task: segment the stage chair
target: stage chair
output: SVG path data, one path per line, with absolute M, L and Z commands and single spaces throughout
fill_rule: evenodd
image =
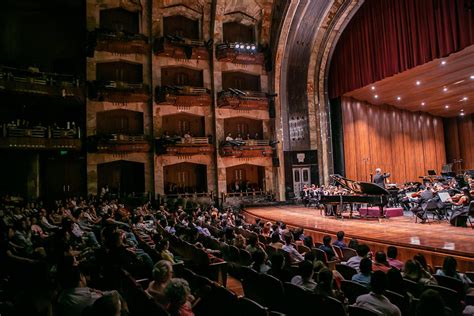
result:
M 338 263 L 335 265 L 335 269 L 343 276 L 345 280 L 351 280 L 353 275 L 357 274 L 357 270 L 349 266 L 342 264 Z
M 341 283 L 341 290 L 349 301 L 350 304 L 354 304 L 358 296 L 369 293 L 369 289 L 359 283 L 349 280 L 343 280 Z

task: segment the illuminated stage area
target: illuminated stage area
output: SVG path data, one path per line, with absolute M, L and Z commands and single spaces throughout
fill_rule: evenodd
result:
M 311 235 L 314 241 L 322 242 L 322 237 L 327 234 L 334 238 L 337 231 L 343 230 L 346 235 L 347 242 L 352 238 L 356 238 L 360 242 L 367 243 L 372 251 L 385 250 L 390 245 L 395 245 L 399 250 L 399 260 L 406 261 L 421 252 L 432 266 L 441 266 L 444 258 L 449 255 L 454 256 L 458 262 L 458 268 L 462 271 L 474 271 L 474 245 L 472 241 L 474 237 L 474 230 L 470 228 L 454 227 L 445 221 L 439 222 L 435 221 L 423 224 L 415 223 L 415 218 L 410 216 L 395 217 L 387 219 L 337 219 L 322 215 L 318 209 L 308 208 L 301 206 L 272 206 L 268 207 L 248 208 L 245 212 L 247 222 L 253 222 L 256 217 L 266 221 L 281 221 L 291 228 L 300 227 L 304 228 L 305 235 Z

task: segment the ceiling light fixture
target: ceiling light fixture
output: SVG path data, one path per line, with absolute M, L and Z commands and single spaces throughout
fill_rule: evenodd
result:
M 374 95 L 374 99 L 375 97 L 377 100 L 378 96 L 379 95 Z
M 371 86 L 371 90 L 375 90 L 375 86 Z
M 400 95 L 399 97 L 398 95 L 397 100 L 400 101 L 401 99 Z
M 421 102 L 421 106 L 425 106 L 425 102 Z
M 472 75 L 471 74 L 470 79 L 474 80 L 474 75 Z
M 444 92 L 447 92 L 448 90 L 447 86 L 446 88 L 445 86 L 443 89 Z
M 441 65 L 446 65 L 446 61 L 442 60 L 444 61 L 441 61 Z
M 445 109 L 448 109 L 449 107 L 449 105 L 445 105 Z
M 468 99 L 468 97 L 464 97 L 463 96 L 462 101 L 467 101 Z
M 420 85 L 422 83 L 419 81 L 420 80 L 416 81 L 416 85 Z
M 462 112 L 461 111 L 460 116 L 464 116 L 465 114 L 466 113 Z

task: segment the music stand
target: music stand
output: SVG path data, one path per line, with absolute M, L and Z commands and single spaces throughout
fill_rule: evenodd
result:
M 428 175 L 433 176 L 435 176 L 437 174 L 435 170 L 429 170 L 427 171 Z

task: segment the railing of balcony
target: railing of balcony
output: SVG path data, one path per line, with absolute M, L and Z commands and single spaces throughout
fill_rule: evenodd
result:
M 149 140 L 145 135 L 138 135 L 116 134 L 109 134 L 105 135 L 96 135 L 88 137 L 89 151 L 114 152 L 148 152 L 151 148 Z
M 235 63 L 252 64 L 263 64 L 264 60 L 264 55 L 259 46 L 255 44 L 243 43 L 222 43 L 216 45 L 216 56 L 218 60 L 222 60 L 231 62 Z
M 37 68 L 31 67 L 27 69 L 14 68 L 0 65 L 0 89 L 9 90 L 20 92 L 49 95 L 56 95 L 64 97 L 69 96 L 77 96 L 81 97 L 83 94 L 80 80 L 71 75 L 53 73 L 41 72 Z
M 144 54 L 149 50 L 148 37 L 142 34 L 135 34 L 98 28 L 88 34 L 88 47 L 90 51 L 92 50 L 114 52 L 129 54 L 133 53 Z
M 203 106 L 209 106 L 211 102 L 210 90 L 202 87 L 178 86 L 165 86 L 161 87 L 157 86 L 155 90 L 155 100 L 158 104 L 169 105 L 174 105 L 180 107 Z
M 168 35 L 163 37 L 157 38 L 154 43 L 154 50 L 155 54 L 178 58 L 197 59 L 207 59 L 209 55 L 209 51 L 211 50 L 211 42 L 206 42 L 198 40 L 190 39 L 177 36 L 172 36 Z
M 229 88 L 231 89 L 224 90 L 218 93 L 218 107 L 229 107 L 234 109 L 249 110 L 255 109 L 256 110 L 267 110 L 269 107 L 269 96 L 265 92 L 251 91 L 244 91 L 237 89 Z
M 148 85 L 141 83 L 130 83 L 118 81 L 90 81 L 89 84 L 89 90 L 88 97 L 94 100 L 116 102 L 120 103 L 133 102 L 146 102 L 149 97 L 149 89 Z

